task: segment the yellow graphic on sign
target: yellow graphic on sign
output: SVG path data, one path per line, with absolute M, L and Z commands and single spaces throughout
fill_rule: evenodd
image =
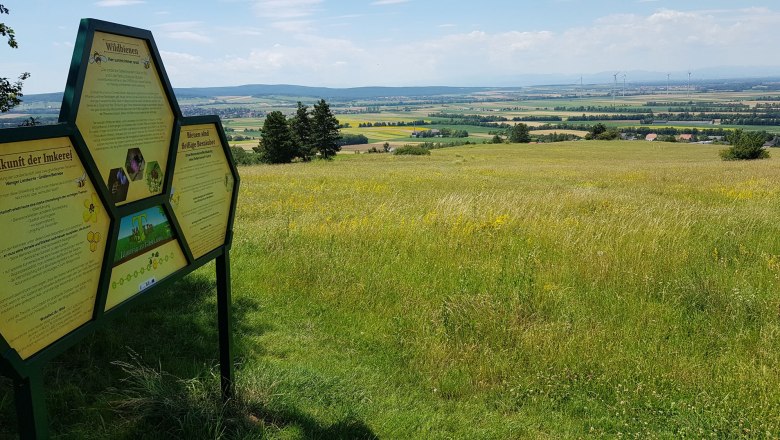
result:
M 165 167 L 170 146 L 174 116 L 161 81 L 153 64 L 148 45 L 145 40 L 100 32 L 95 32 L 80 100 L 76 123 L 109 191 L 112 201 L 120 205 L 161 193 Z
M 110 309 L 129 298 L 153 285 L 187 265 L 186 259 L 174 234 L 167 216 L 162 208 L 157 206 L 132 214 L 121 219 L 119 237 L 117 243 L 106 306 L 106 310 Z
M 0 293 L 0 333 L 13 349 L 26 359 L 92 319 L 109 223 L 109 217 L 68 137 L 3 144 L 0 155 L 0 224 L 4 228 L 0 240 L 0 283 L 3 287 Z
M 224 244 L 229 217 L 234 180 L 227 158 L 215 125 L 211 124 L 182 126 L 180 135 L 170 200 L 183 234 L 193 254 L 194 258 L 198 258 Z

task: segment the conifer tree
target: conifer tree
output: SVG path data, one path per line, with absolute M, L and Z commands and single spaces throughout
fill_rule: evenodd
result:
M 255 150 L 260 156 L 260 160 L 266 163 L 290 163 L 296 155 L 296 148 L 286 116 L 281 111 L 273 111 L 267 115 L 262 128 L 261 135 L 261 140 Z
M 341 138 L 339 131 L 339 122 L 332 113 L 328 105 L 324 99 L 321 99 L 314 107 L 312 115 L 312 144 L 322 159 L 331 159 L 341 148 L 338 143 Z
M 297 105 L 296 115 L 290 121 L 290 128 L 293 139 L 296 145 L 296 156 L 300 157 L 305 161 L 309 161 L 312 157 L 316 155 L 316 151 L 312 143 L 312 118 L 307 106 L 304 105 L 299 101 Z

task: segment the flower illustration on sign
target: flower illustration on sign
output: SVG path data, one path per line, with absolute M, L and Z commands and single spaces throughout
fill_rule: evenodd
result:
M 100 201 L 96 193 L 92 193 L 91 198 L 84 201 L 85 210 L 83 214 L 83 221 L 86 222 L 92 221 L 90 222 L 96 223 L 98 219 L 98 214 L 100 205 Z

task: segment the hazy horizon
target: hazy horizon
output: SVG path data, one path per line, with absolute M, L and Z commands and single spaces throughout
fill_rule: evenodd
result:
M 323 0 L 227 0 L 207 2 L 170 1 L 161 6 L 145 0 L 83 0 L 65 3 L 4 1 L 11 14 L 1 19 L 15 30 L 20 49 L 3 48 L 4 65 L 0 75 L 11 78 L 26 70 L 33 76 L 25 82 L 25 95 L 63 91 L 80 18 L 90 17 L 151 30 L 174 88 L 236 86 L 250 84 L 288 84 L 329 88 L 446 86 L 457 87 L 514 87 L 538 84 L 571 84 L 582 80 L 595 84 L 609 84 L 613 72 L 627 73 L 627 81 L 664 81 L 669 71 L 673 81 L 683 81 L 690 69 L 694 81 L 703 79 L 780 76 L 780 61 L 769 57 L 780 39 L 772 29 L 780 19 L 780 5 L 768 0 L 755 0 L 736 8 L 728 1 L 606 0 L 587 2 L 576 0 L 550 0 L 527 4 L 500 0 L 489 4 L 454 4 L 437 0 L 352 0 L 339 2 Z

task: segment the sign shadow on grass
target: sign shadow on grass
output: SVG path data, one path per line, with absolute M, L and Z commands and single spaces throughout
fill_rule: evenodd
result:
M 44 370 L 52 434 L 81 437 L 88 433 L 94 438 L 222 438 L 258 434 L 261 438 L 269 426 L 295 426 L 312 438 L 377 438 L 363 422 L 349 418 L 328 426 L 322 426 L 313 418 L 294 408 L 272 411 L 258 402 L 244 401 L 240 393 L 233 405 L 223 405 L 220 396 L 218 358 L 218 335 L 215 282 L 211 277 L 194 273 L 130 309 L 124 316 L 117 317 L 110 326 L 92 335 L 53 360 Z M 258 352 L 258 347 L 245 346 L 274 328 L 245 318 L 260 311 L 259 303 L 246 298 L 237 298 L 233 303 L 234 331 L 236 336 L 235 361 L 240 375 L 245 353 Z M 16 431 L 16 422 L 10 385 L 0 388 L 0 437 L 12 437 Z

